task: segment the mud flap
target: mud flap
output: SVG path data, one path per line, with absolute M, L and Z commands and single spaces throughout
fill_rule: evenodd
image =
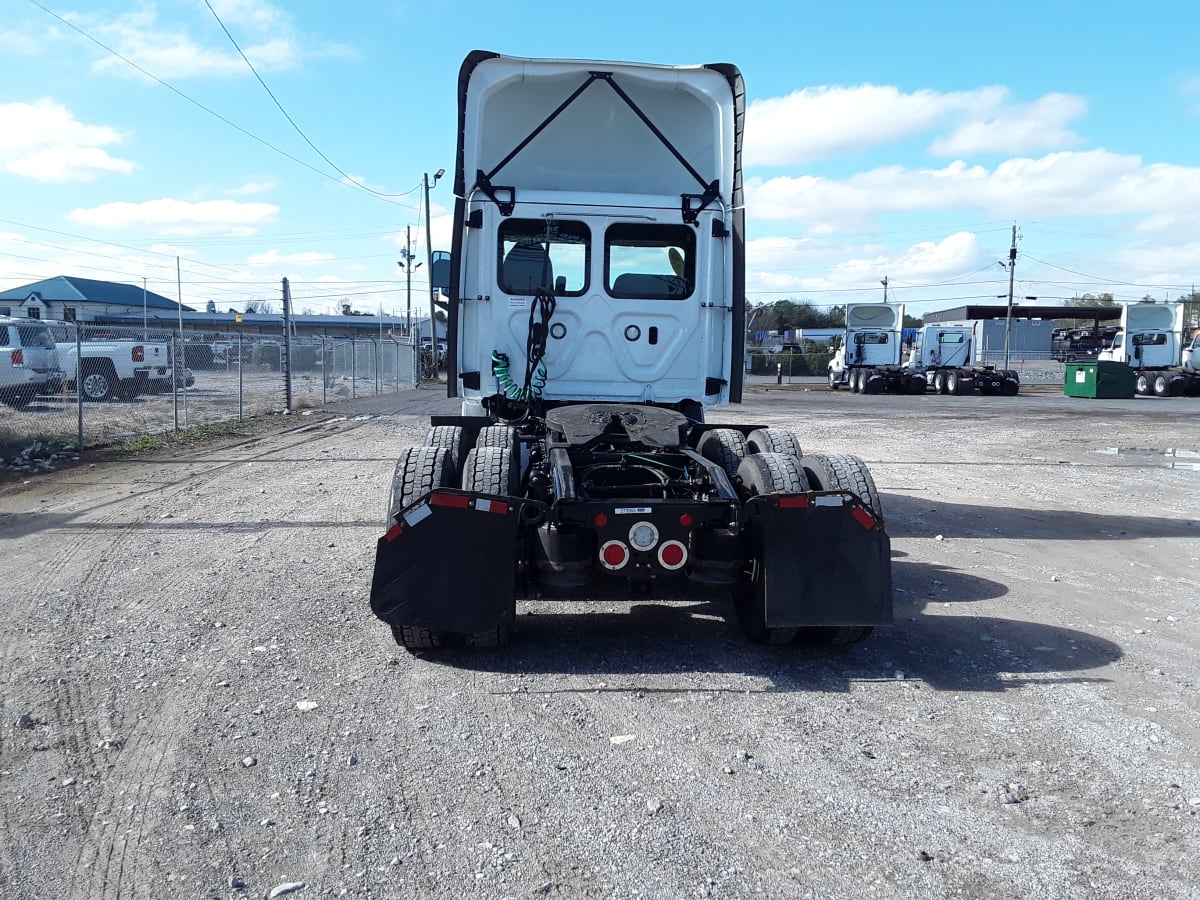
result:
M 746 508 L 753 524 L 753 537 L 764 594 L 765 624 L 769 627 L 840 626 L 886 625 L 892 622 L 893 599 L 890 560 L 890 542 L 881 522 L 849 492 L 815 492 L 806 494 L 762 496 L 749 501 Z
M 392 626 L 416 626 L 464 634 L 488 631 L 498 627 L 514 603 L 517 551 L 522 525 L 529 520 L 525 500 L 441 488 L 425 496 L 404 511 L 390 530 L 378 541 L 371 593 L 371 607 L 376 616 Z

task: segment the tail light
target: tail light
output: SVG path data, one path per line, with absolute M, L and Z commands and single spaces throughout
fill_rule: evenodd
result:
M 602 565 L 609 570 L 619 570 L 627 564 L 630 558 L 630 552 L 628 547 L 620 541 L 613 540 L 606 543 L 600 548 L 599 557 Z
M 23 349 L 19 349 L 12 350 L 11 359 L 11 365 L 14 367 L 23 367 L 24 363 L 23 354 Z
M 141 345 L 135 345 L 132 349 L 131 355 L 132 357 L 132 361 L 136 363 L 140 363 L 144 361 L 145 357 L 145 348 Z
M 686 563 L 688 554 L 685 546 L 679 541 L 671 540 L 662 544 L 658 552 L 658 559 L 661 566 L 670 571 L 678 570 Z

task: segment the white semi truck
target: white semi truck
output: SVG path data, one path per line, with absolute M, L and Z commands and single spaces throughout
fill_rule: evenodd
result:
M 835 390 L 845 384 L 855 393 L 923 393 L 927 386 L 926 379 L 901 365 L 903 352 L 902 341 L 904 314 L 904 305 L 874 303 L 870 304 L 849 304 L 846 309 L 846 324 L 842 342 L 828 365 L 828 386 Z
M 558 59 L 520 59 L 479 51 L 469 54 L 460 71 L 455 223 L 449 303 L 448 393 L 462 401 L 462 416 L 434 417 L 423 446 L 402 450 L 395 470 L 385 532 L 377 544 L 370 604 L 400 645 L 414 652 L 452 645 L 495 646 L 508 642 L 519 597 L 538 596 L 555 599 L 727 597 L 749 640 L 778 643 L 801 639 L 835 643 L 856 642 L 893 617 L 890 553 L 878 492 L 865 465 L 854 456 L 806 452 L 793 432 L 754 424 L 707 424 L 706 410 L 742 398 L 744 319 L 744 247 L 741 154 L 745 95 L 741 75 L 733 65 L 671 66 Z
M 1182 395 L 1194 396 L 1200 393 L 1200 378 L 1191 353 L 1184 361 L 1183 336 L 1184 305 L 1180 303 L 1141 302 L 1123 306 L 1119 329 L 1110 347 L 1100 351 L 1098 360 L 1125 363 L 1136 371 L 1136 394 L 1164 397 Z
M 971 325 L 935 325 L 924 325 L 918 331 L 911 356 L 907 363 L 907 369 L 924 377 L 930 390 L 939 394 L 962 395 L 977 392 L 986 395 L 1016 396 L 1019 391 L 1020 381 L 1018 372 L 974 363 L 975 328 Z

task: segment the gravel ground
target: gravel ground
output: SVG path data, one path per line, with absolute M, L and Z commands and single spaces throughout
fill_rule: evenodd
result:
M 709 418 L 792 428 L 806 449 L 856 453 L 868 461 L 881 490 L 894 553 L 897 623 L 849 650 L 747 645 L 724 603 L 523 603 L 516 642 L 508 650 L 415 657 L 400 651 L 367 606 L 373 555 L 397 448 L 421 442 L 428 413 L 455 407 L 431 389 L 358 403 L 342 417 L 323 412 L 251 423 L 223 438 L 138 457 L 104 458 L 0 485 L 0 526 L 7 616 L 0 634 L 0 896 L 19 898 L 299 897 L 805 897 L 1138 898 L 1200 897 L 1200 730 L 1196 625 L 1200 558 L 1195 501 L 1200 459 L 1173 450 L 1200 451 L 1200 399 L 1078 400 L 1046 391 L 1007 398 L 857 396 L 804 385 L 753 393 Z M 447 560 L 469 562 L 469 547 Z

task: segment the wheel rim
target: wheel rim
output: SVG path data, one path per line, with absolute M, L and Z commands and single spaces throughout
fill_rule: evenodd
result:
M 109 391 L 109 383 L 106 377 L 98 373 L 92 373 L 85 377 L 83 382 L 84 392 L 87 396 L 94 399 L 101 398 L 107 395 Z

